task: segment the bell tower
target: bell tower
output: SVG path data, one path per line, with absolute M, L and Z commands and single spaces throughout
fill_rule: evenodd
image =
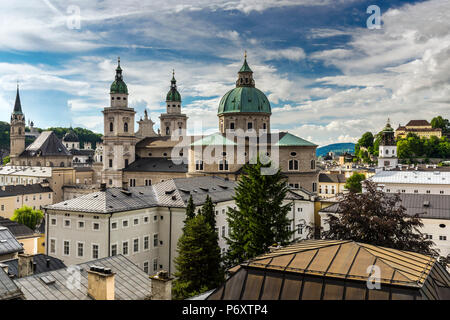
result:
M 15 102 L 14 109 L 11 115 L 10 132 L 10 150 L 11 164 L 15 165 L 19 165 L 17 158 L 25 149 L 25 117 L 22 111 L 19 90 L 19 85 L 17 85 L 17 89 L 16 98 Z
M 396 167 L 398 163 L 397 152 L 397 146 L 396 141 L 394 135 L 394 131 L 390 124 L 389 118 L 385 127 L 381 133 L 381 140 L 379 146 L 378 167 L 385 169 L 392 169 Z
M 181 96 L 177 89 L 176 80 L 174 76 L 174 70 L 173 75 L 169 92 L 167 93 L 166 100 L 166 113 L 160 115 L 160 131 L 162 136 L 170 136 L 178 131 L 179 134 L 181 134 L 182 130 L 186 130 L 187 121 L 188 117 L 184 114 L 181 113 Z
M 103 111 L 104 117 L 103 157 L 103 163 L 102 180 L 109 187 L 122 187 L 122 169 L 127 167 L 130 164 L 135 161 L 135 146 L 137 141 L 134 128 L 135 118 L 135 113 L 134 109 L 128 107 L 128 91 L 127 86 L 123 80 L 122 69 L 120 65 L 120 58 L 118 58 L 118 64 L 116 71 L 115 79 L 110 88 L 110 107 L 105 107 Z

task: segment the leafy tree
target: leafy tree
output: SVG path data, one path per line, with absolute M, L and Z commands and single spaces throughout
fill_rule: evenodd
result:
M 195 210 L 196 208 L 194 202 L 193 204 L 193 199 L 191 194 L 186 208 L 186 221 L 195 217 Z
M 358 140 L 358 144 L 361 146 L 366 148 L 373 147 L 374 138 L 372 133 L 371 132 L 367 132 L 362 135 L 362 137 Z
M 442 129 L 443 133 L 447 133 L 449 131 L 450 125 L 449 120 L 447 119 L 445 119 L 441 116 L 436 116 L 438 117 L 434 117 L 431 121 L 432 128 L 438 128 Z
M 11 220 L 27 226 L 31 229 L 34 230 L 43 217 L 43 213 L 39 210 L 35 210 L 30 207 L 26 206 L 23 206 L 23 207 L 15 210 L 13 216 Z
M 3 165 L 5 165 L 9 163 L 10 161 L 10 156 L 7 156 L 3 158 Z
M 357 193 L 362 191 L 362 186 L 361 182 L 365 180 L 365 176 L 364 174 L 355 172 L 352 176 L 348 178 L 345 185 L 343 186 L 351 192 L 353 192 Z
M 213 230 L 217 229 L 216 228 L 216 224 L 215 215 L 214 205 L 211 198 L 207 195 L 205 202 L 202 207 L 201 210 L 201 215 L 202 213 L 205 217 L 206 222 L 210 225 Z
M 177 246 L 178 255 L 174 262 L 177 270 L 175 274 L 176 279 L 173 284 L 173 294 L 175 299 L 185 299 L 215 288 L 223 282 L 224 278 L 224 273 L 223 269 L 220 265 L 221 260 L 220 249 L 217 243 L 217 234 L 206 221 L 205 216 L 201 214 L 187 220 L 184 230 L 183 235 L 179 238 Z
M 433 242 L 424 238 L 424 237 L 419 231 L 423 224 L 418 214 L 411 216 L 406 213 L 406 208 L 401 205 L 401 200 L 398 194 L 387 194 L 380 190 L 376 184 L 370 181 L 366 181 L 365 186 L 366 192 L 362 193 L 355 193 L 351 192 L 344 195 L 343 199 L 339 204 L 338 211 L 339 215 L 328 215 L 329 230 L 323 233 L 324 238 L 331 239 L 350 240 L 402 250 L 418 252 L 425 254 L 433 254 L 437 253 L 432 249 Z
M 243 174 L 236 187 L 234 199 L 238 209 L 229 208 L 227 214 L 227 219 L 230 230 L 229 235 L 226 240 L 229 245 L 226 262 L 228 266 L 236 265 L 247 259 L 249 259 L 268 251 L 268 248 L 275 243 L 287 244 L 292 233 L 288 228 L 290 222 L 287 215 L 291 207 L 291 203 L 282 205 L 288 191 L 286 180 L 282 175 L 280 169 L 273 175 L 265 175 L 261 174 L 261 169 L 265 167 L 270 167 L 270 163 L 263 165 L 258 157 L 256 164 L 248 164 L 244 166 Z

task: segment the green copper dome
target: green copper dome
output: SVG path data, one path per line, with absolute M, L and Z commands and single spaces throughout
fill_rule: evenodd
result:
M 177 91 L 176 80 L 174 77 L 174 70 L 173 72 L 173 76 L 171 82 L 171 87 L 168 93 L 167 92 L 166 101 L 169 102 L 181 102 L 181 96 L 179 92 Z
M 127 86 L 123 80 L 122 70 L 120 66 L 120 57 L 118 60 L 118 67 L 116 68 L 116 72 L 115 81 L 111 84 L 110 91 L 111 94 L 128 94 L 128 91 Z
M 218 115 L 226 113 L 246 112 L 253 113 L 264 113 L 271 114 L 271 108 L 269 100 L 263 92 L 256 88 L 253 78 L 253 73 L 247 63 L 245 55 L 244 63 L 239 72 L 238 73 L 238 79 L 236 82 L 236 87 L 225 94 L 222 98 L 219 104 Z
M 238 87 L 231 90 L 224 95 L 221 100 L 219 104 L 218 114 L 240 112 L 248 112 L 255 113 L 255 112 L 271 114 L 271 107 L 269 101 L 266 96 L 263 92 L 256 88 L 250 87 Z

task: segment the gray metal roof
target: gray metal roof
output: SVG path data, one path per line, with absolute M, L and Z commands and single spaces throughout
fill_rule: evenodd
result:
M 2 255 L 19 252 L 23 251 L 23 248 L 8 228 L 0 226 L 0 255 Z
M 435 170 L 437 171 L 381 171 L 368 179 L 380 184 L 387 183 L 415 184 L 427 184 L 450 185 L 450 172 L 446 171 L 441 171 Z
M 411 216 L 418 213 L 421 218 L 428 219 L 446 219 L 450 220 L 450 195 L 424 194 L 411 194 L 401 193 L 399 195 L 401 200 L 401 204 L 407 209 L 406 213 Z M 339 203 L 334 204 L 319 211 L 321 212 L 332 213 L 338 213 Z
M 186 160 L 178 159 L 183 163 L 175 164 L 170 158 L 156 157 L 152 157 L 148 158 L 142 158 L 137 160 L 121 171 L 130 172 L 173 172 L 186 173 L 188 170 L 188 165 Z
M 20 156 L 38 156 L 36 155 L 45 156 L 70 156 L 70 153 L 58 138 L 53 131 L 43 131 L 38 137 L 32 144 L 27 147 L 25 151 Z
M 0 300 L 15 299 L 22 297 L 22 293 L 18 287 L 13 281 L 5 272 L 0 266 Z
M 346 181 L 346 179 L 345 174 L 336 174 L 320 173 L 319 176 L 319 182 L 328 183 L 345 183 Z
M 155 207 L 174 207 L 185 208 L 191 194 L 195 205 L 202 205 L 205 201 L 208 194 L 214 203 L 232 200 L 235 193 L 234 189 L 236 185 L 236 181 L 228 180 L 215 176 L 204 176 L 200 177 L 171 179 L 151 186 L 141 187 L 133 187 L 125 192 L 119 188 L 109 188 L 105 191 L 101 191 L 81 196 L 77 198 L 50 205 L 45 208 L 49 209 L 67 211 L 101 213 L 109 213 L 127 211 L 144 208 Z M 291 200 L 297 199 L 300 200 L 304 197 L 289 190 L 286 199 Z
M 33 263 L 36 267 L 32 274 L 38 274 L 49 271 L 61 269 L 66 267 L 62 260 L 43 254 L 37 254 L 33 256 Z M 17 277 L 18 273 L 18 259 L 13 259 L 9 260 L 0 262 L 8 266 L 8 273 L 12 276 Z
M 29 184 L 27 185 L 13 185 L 1 186 L 6 190 L 0 189 L 0 197 L 6 197 L 20 195 L 32 194 L 41 193 L 50 193 L 54 191 L 48 186 L 44 186 L 40 184 Z
M 122 255 L 117 256 L 109 257 L 80 264 L 80 282 L 78 287 L 76 282 L 69 282 L 73 278 L 72 271 L 68 268 L 64 268 L 18 279 L 14 279 L 15 284 L 20 288 L 24 295 L 26 300 L 92 300 L 87 294 L 88 280 L 87 270 L 93 265 L 109 268 L 115 273 L 115 300 L 142 300 L 146 298 L 150 295 L 150 280 L 147 274 L 132 262 Z M 55 282 L 51 284 L 45 284 L 42 278 L 47 276 L 54 278 Z
M 12 233 L 14 237 L 22 237 L 33 236 L 36 234 L 35 233 L 32 229 L 27 226 L 22 224 L 0 216 L 0 227 L 4 227 L 8 228 L 11 233 Z

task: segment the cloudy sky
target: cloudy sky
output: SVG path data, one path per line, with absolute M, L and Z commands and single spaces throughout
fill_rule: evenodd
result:
M 404 124 L 411 119 L 430 119 L 438 114 L 450 118 L 450 0 L 415 1 L 313 0 L 198 0 L 184 1 L 162 0 L 82 0 L 78 1 L 36 0 L 2 0 L 0 39 L 0 120 L 8 121 L 14 103 L 16 83 L 20 82 L 22 105 L 26 117 L 42 128 L 53 126 L 81 126 L 102 133 L 102 108 L 108 105 L 109 87 L 114 78 L 114 71 L 119 55 L 130 95 L 129 101 L 141 117 L 146 107 L 159 128 L 159 114 L 164 111 L 164 100 L 170 84 L 171 72 L 175 69 L 184 111 L 189 117 L 188 126 L 191 130 L 201 122 L 204 129 L 218 128 L 217 109 L 220 98 L 233 87 L 246 49 L 257 87 L 266 93 L 272 105 L 272 128 L 287 130 L 320 145 L 338 142 L 354 142 L 366 130 L 377 132 L 390 116 L 393 125 Z M 366 11 L 370 4 L 381 7 L 382 29 L 368 29 L 366 23 L 370 15 Z

